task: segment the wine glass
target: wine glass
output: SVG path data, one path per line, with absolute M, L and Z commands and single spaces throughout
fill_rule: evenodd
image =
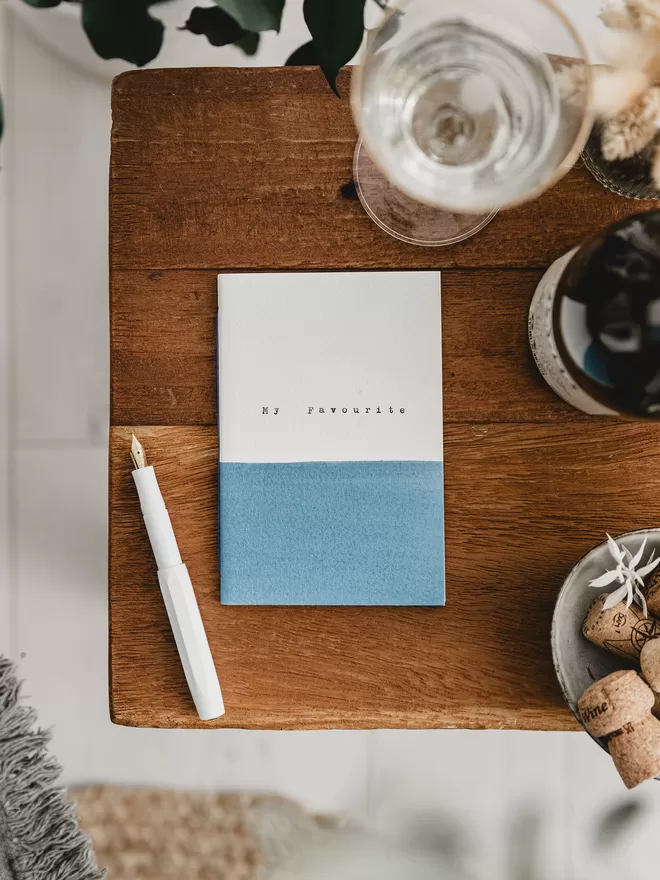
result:
M 354 115 L 360 135 L 353 160 L 357 192 L 366 211 L 378 225 L 393 236 L 417 245 L 447 245 L 466 238 L 482 229 L 499 210 L 533 198 L 556 182 L 575 162 L 591 128 L 591 76 L 585 45 L 567 17 L 548 0 L 403 0 L 387 9 L 381 25 L 368 33 L 362 62 L 353 72 L 351 96 Z

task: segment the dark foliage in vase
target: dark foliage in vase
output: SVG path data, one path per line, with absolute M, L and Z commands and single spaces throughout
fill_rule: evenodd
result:
M 80 5 L 82 26 L 95 52 L 104 59 L 122 59 L 141 68 L 158 56 L 165 37 L 165 26 L 150 8 L 167 0 L 22 0 L 32 6 L 44 8 L 59 6 L 63 1 Z M 332 89 L 338 94 L 336 80 L 340 68 L 351 60 L 359 48 L 363 37 L 365 0 L 288 0 L 303 3 L 303 14 L 312 39 L 291 54 L 286 65 L 319 65 Z M 213 4 L 194 7 L 186 21 L 179 28 L 204 37 L 214 46 L 234 44 L 249 56 L 257 51 L 261 33 L 268 31 L 279 32 L 286 0 L 214 0 Z M 374 0 L 382 8 L 386 0 Z

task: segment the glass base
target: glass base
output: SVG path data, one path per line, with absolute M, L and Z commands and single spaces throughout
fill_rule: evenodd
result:
M 379 227 L 397 239 L 419 246 L 447 246 L 468 238 L 483 229 L 497 213 L 497 208 L 485 214 L 463 214 L 428 206 L 413 199 L 392 185 L 373 162 L 360 140 L 355 149 L 353 168 L 356 191 L 366 212 Z

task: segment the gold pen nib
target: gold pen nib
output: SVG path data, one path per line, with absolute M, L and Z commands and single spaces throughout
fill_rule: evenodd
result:
M 133 433 L 132 437 L 130 454 L 136 469 L 144 468 L 147 464 L 146 455 L 143 447 Z

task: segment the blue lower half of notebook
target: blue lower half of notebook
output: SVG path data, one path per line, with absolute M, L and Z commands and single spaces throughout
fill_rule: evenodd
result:
M 343 462 L 245 463 L 220 462 L 219 468 L 219 548 L 222 603 L 243 605 L 312 605 L 437 606 L 445 603 L 443 463 L 435 461 L 351 461 Z

